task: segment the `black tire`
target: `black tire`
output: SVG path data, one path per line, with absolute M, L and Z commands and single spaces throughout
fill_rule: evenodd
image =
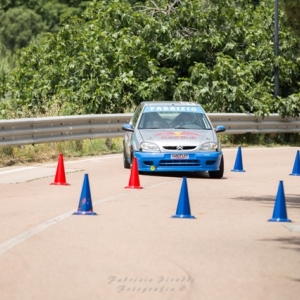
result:
M 218 171 L 209 171 L 208 174 L 209 172 L 209 177 L 211 178 L 218 179 L 222 178 L 224 173 L 224 161 L 223 154 L 222 156 L 219 169 Z
M 126 153 L 124 145 L 123 146 L 123 161 L 124 167 L 125 169 L 129 169 L 131 168 L 131 164 L 127 162 L 129 161 L 127 160 L 126 156 Z

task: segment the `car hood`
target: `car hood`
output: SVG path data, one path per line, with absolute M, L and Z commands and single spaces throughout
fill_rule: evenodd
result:
M 197 143 L 198 144 L 202 144 L 202 143 L 211 141 L 216 142 L 215 136 L 212 130 L 193 130 L 191 129 L 187 130 L 183 129 L 169 130 L 168 129 L 164 130 L 159 130 L 140 130 L 141 137 L 145 141 L 161 144 L 167 143 L 169 145 L 177 145 L 178 143 L 188 145 Z

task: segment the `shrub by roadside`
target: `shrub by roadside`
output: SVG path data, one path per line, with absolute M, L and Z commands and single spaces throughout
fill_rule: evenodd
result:
M 0 167 L 15 165 L 23 165 L 31 163 L 39 163 L 52 161 L 56 161 L 59 154 L 63 154 L 65 159 L 69 158 L 91 156 L 112 153 L 122 153 L 122 138 L 113 138 L 111 139 L 101 139 L 77 141 L 73 141 L 53 143 L 38 144 L 34 145 L 14 146 L 0 148 Z

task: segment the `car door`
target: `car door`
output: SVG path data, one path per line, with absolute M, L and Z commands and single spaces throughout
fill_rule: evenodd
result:
M 128 130 L 125 134 L 124 140 L 125 142 L 124 144 L 126 152 L 127 157 L 131 159 L 132 155 L 132 152 L 137 148 L 136 143 L 137 143 L 136 138 L 137 125 L 144 107 L 144 103 L 141 103 L 136 109 L 129 123 L 130 124 L 133 126 L 134 130 L 134 132 L 129 132 Z

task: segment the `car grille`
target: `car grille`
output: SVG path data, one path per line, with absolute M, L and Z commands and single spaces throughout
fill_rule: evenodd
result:
M 163 146 L 164 149 L 168 150 L 181 151 L 181 150 L 178 150 L 177 147 L 178 146 Z M 188 150 L 193 150 L 197 148 L 197 146 L 182 146 L 182 150 Z
M 181 166 L 200 166 L 200 161 L 198 160 L 161 160 L 159 164 L 159 166 L 168 166 L 168 167 L 172 166 L 176 167 Z

